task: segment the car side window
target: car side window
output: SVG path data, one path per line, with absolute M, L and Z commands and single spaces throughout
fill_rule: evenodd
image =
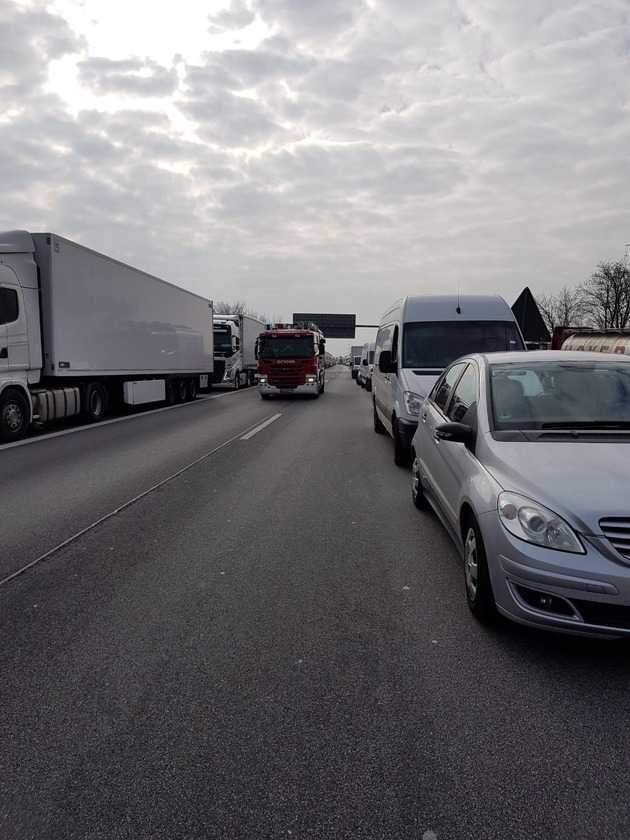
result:
M 450 420 L 454 422 L 465 422 L 471 418 L 469 412 L 476 406 L 478 398 L 478 380 L 476 366 L 470 363 L 459 380 L 448 406 L 447 415 Z
M 4 287 L 0 287 L 0 325 L 12 323 L 18 319 L 19 311 L 18 298 L 16 290 Z
M 432 400 L 443 412 L 447 404 L 455 386 L 459 378 L 465 367 L 465 363 L 458 363 L 449 368 L 438 382 L 431 396 Z

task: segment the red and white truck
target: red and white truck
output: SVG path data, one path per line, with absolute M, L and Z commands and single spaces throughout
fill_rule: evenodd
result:
M 261 398 L 266 399 L 274 395 L 306 394 L 316 398 L 325 390 L 325 337 L 316 325 L 312 324 L 276 324 L 260 333 L 257 343 L 257 372 L 258 386 Z

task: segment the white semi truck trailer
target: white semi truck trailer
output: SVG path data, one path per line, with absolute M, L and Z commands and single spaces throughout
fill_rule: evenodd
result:
M 216 315 L 213 326 L 214 342 L 214 367 L 213 382 L 217 383 L 232 384 L 236 390 L 243 385 L 254 385 L 257 365 L 255 347 L 259 335 L 265 328 L 265 323 L 251 315 L 228 315 Z
M 195 399 L 198 388 L 208 387 L 213 368 L 212 303 L 206 299 L 51 233 L 32 233 L 18 230 L 0 233 L 0 441 L 20 440 L 33 422 L 44 423 L 81 414 L 88 421 L 99 421 L 111 406 L 163 402 L 172 403 Z

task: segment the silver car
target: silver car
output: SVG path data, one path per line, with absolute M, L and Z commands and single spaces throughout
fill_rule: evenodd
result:
M 600 353 L 546 351 L 476 355 L 457 360 L 445 371 L 422 406 L 418 428 L 413 440 L 412 499 L 419 509 L 431 504 L 463 556 L 466 595 L 473 614 L 482 621 L 493 620 L 497 612 L 515 621 L 547 629 L 605 637 L 630 636 L 630 358 Z

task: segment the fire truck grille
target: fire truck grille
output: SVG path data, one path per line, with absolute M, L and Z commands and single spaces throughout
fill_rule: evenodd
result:
M 303 373 L 294 369 L 273 369 L 270 374 L 268 380 L 270 385 L 282 388 L 294 388 L 305 383 L 305 378 Z

